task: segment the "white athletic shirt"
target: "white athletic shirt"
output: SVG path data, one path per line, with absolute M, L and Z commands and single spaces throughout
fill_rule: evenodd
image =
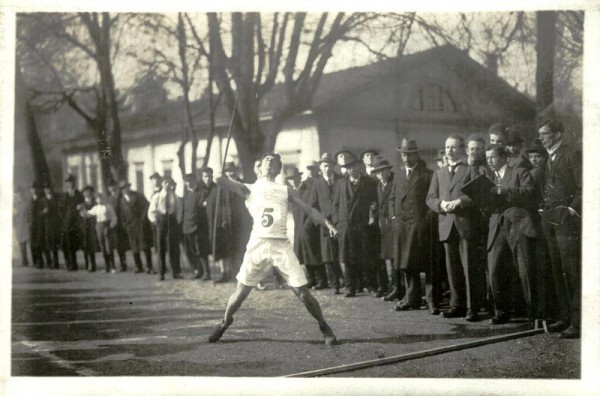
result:
M 246 205 L 253 220 L 253 227 L 250 240 L 258 238 L 268 238 L 287 239 L 288 190 L 287 186 L 268 181 L 264 179 L 259 179 L 254 184 L 248 185 L 250 193 L 246 201 Z

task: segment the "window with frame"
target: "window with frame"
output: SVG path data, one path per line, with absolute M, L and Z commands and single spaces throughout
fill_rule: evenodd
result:
M 414 110 L 425 112 L 452 113 L 458 112 L 457 106 L 448 89 L 438 84 L 433 83 L 429 83 L 418 90 L 417 100 L 414 103 Z
M 143 192 L 144 190 L 144 162 L 136 162 L 134 163 L 135 175 L 136 187 L 136 191 Z
M 163 176 L 164 178 L 168 177 L 172 177 L 172 174 L 173 160 L 163 160 L 162 163 L 163 172 Z

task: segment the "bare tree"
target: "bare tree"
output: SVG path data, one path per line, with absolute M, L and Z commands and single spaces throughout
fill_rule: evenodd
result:
M 29 74 L 40 72 L 48 77 L 46 83 L 35 88 L 36 100 L 42 107 L 57 109 L 65 103 L 84 119 L 96 138 L 102 174 L 105 183 L 112 180 L 126 177 L 126 165 L 122 155 L 119 103 L 114 80 L 112 61 L 119 47 L 112 38 L 112 31 L 118 28 L 118 22 L 125 23 L 133 16 L 124 14 L 112 16 L 107 13 L 81 13 L 77 14 L 19 14 L 18 42 L 18 51 L 27 67 L 32 67 Z M 77 74 L 81 74 L 85 67 L 95 66 L 100 82 L 88 81 L 82 84 Z
M 537 11 L 537 40 L 536 49 L 537 57 L 536 80 L 536 105 L 539 112 L 553 103 L 554 99 L 554 62 L 556 51 L 556 40 L 557 34 L 556 21 L 557 17 L 555 11 Z
M 350 31 L 372 19 L 376 15 L 355 13 L 348 15 L 340 12 L 331 18 L 327 12 L 316 17 L 316 23 L 307 23 L 307 13 L 284 14 L 232 13 L 227 24 L 223 19 L 223 14 L 207 13 L 211 58 L 211 66 L 214 79 L 228 109 L 232 112 L 237 94 L 239 98 L 237 111 L 233 118 L 234 136 L 243 168 L 251 170 L 253 161 L 259 153 L 273 149 L 278 134 L 286 120 L 292 116 L 309 108 L 335 44 L 344 38 Z M 260 122 L 261 101 L 272 88 L 280 75 L 283 79 L 284 95 L 266 127 Z

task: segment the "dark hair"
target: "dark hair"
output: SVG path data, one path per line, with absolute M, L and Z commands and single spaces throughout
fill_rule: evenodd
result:
M 213 174 L 213 169 L 210 167 L 205 167 L 200 171 L 203 173 L 208 173 Z
M 446 140 L 451 139 L 460 141 L 459 142 L 459 148 L 463 148 L 465 147 L 465 143 L 464 139 L 461 135 L 457 134 L 452 134 L 448 136 Z
M 479 134 L 472 134 L 467 138 L 466 142 L 467 144 L 472 141 L 474 141 L 478 143 L 482 143 L 485 146 L 486 143 L 484 138 Z
M 261 158 L 261 162 L 267 157 L 273 157 L 275 160 L 277 164 L 276 170 L 276 174 L 278 174 L 280 173 L 283 166 L 281 159 L 281 157 L 278 153 L 272 152 L 268 152 L 264 154 L 263 154 Z
M 490 144 L 486 149 L 486 151 L 492 151 L 497 155 L 501 157 L 507 158 L 508 156 L 505 147 L 499 146 L 495 144 Z
M 553 118 L 548 118 L 539 122 L 537 128 L 538 130 L 545 126 L 548 126 L 550 130 L 554 133 L 564 133 L 564 127 L 561 121 L 557 119 Z

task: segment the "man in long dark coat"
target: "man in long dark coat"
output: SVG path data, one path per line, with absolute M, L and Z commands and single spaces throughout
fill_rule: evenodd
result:
M 181 201 L 182 205 L 180 213 L 181 217 L 180 221 L 183 235 L 183 239 L 186 255 L 194 271 L 196 279 L 207 278 L 205 272 L 207 269 L 208 243 L 206 211 L 203 205 L 204 199 L 204 193 L 198 186 L 195 176 L 192 174 L 187 174 L 184 178 L 185 188 L 184 195 Z
M 420 273 L 424 272 L 426 276 L 426 294 L 429 310 L 434 315 L 439 308 L 440 296 L 437 292 L 434 300 L 433 292 L 431 264 L 431 247 L 430 220 L 429 209 L 426 204 L 426 200 L 433 173 L 420 158 L 417 143 L 414 139 L 403 139 L 401 147 L 396 148 L 401 154 L 404 166 L 396 175 L 392 198 L 396 247 L 395 262 L 402 271 L 406 287 L 406 294 L 397 306 L 396 310 L 420 309 L 421 303 L 421 284 Z
M 44 197 L 42 213 L 44 228 L 46 260 L 48 264 L 52 263 L 52 268 L 55 269 L 59 268 L 58 253 L 60 242 L 60 229 L 61 219 L 59 215 L 59 198 L 54 192 L 51 183 L 47 183 L 43 185 Z
M 119 203 L 121 198 L 121 192 L 115 180 L 108 183 L 107 189 L 109 193 L 107 197 L 107 203 L 113 207 L 117 216 L 118 221 L 116 226 L 111 235 L 113 241 L 112 245 L 116 248 L 120 263 L 121 268 L 120 271 L 123 272 L 127 271 L 126 251 L 129 250 L 128 236 L 122 224 L 122 217 L 120 211 L 120 207 Z
M 370 219 L 372 214 L 371 210 L 377 199 L 376 182 L 371 178 L 361 174 L 362 163 L 354 156 L 350 155 L 340 165 L 347 169 L 346 176 L 335 183 L 332 210 L 333 222 L 339 230 L 339 238 L 340 262 L 344 262 L 346 271 L 345 275 L 347 292 L 345 297 L 355 297 L 357 291 L 361 291 L 364 287 L 363 281 L 365 268 L 371 268 L 368 243 L 369 243 L 368 230 Z M 368 288 L 375 285 L 367 285 Z
M 324 153 L 319 162 L 319 168 L 322 174 L 315 179 L 309 200 L 309 206 L 319 210 L 330 222 L 333 217 L 333 211 L 332 207 L 334 186 L 340 177 L 333 171 L 336 164 L 334 157 L 328 153 Z M 340 294 L 342 273 L 339 261 L 339 250 L 338 241 L 330 236 L 328 230 L 324 227 L 320 227 L 320 237 L 321 259 L 328 273 L 327 277 L 331 286 L 335 287 L 335 294 Z
M 70 271 L 78 270 L 78 266 L 76 260 L 76 253 L 80 246 L 81 241 L 80 230 L 80 215 L 77 206 L 83 202 L 83 196 L 75 187 L 76 180 L 73 175 L 69 175 L 65 180 L 65 192 L 60 203 L 59 212 L 62 220 L 61 229 L 61 243 L 66 263 L 67 269 Z
M 121 190 L 121 196 L 119 202 L 120 219 L 128 237 L 130 247 L 132 251 L 136 268 L 135 273 L 144 273 L 140 252 L 144 252 L 147 266 L 147 272 L 151 274 L 157 273 L 153 269 L 151 249 L 152 241 L 152 231 L 147 216 L 147 211 L 149 204 L 144 195 L 130 189 L 131 184 L 124 180 L 122 180 L 118 183 Z
M 44 268 L 45 238 L 43 216 L 44 200 L 40 183 L 34 181 L 31 187 L 31 196 L 30 200 L 28 218 L 29 240 L 33 265 L 38 268 Z M 50 267 L 50 262 L 46 262 L 47 266 Z
M 298 246 L 297 253 L 301 263 L 305 264 L 308 271 L 309 283 L 313 283 L 315 290 L 321 289 L 329 287 L 326 271 L 321 255 L 321 246 L 320 227 L 301 211 L 300 213 L 300 224 L 297 229 L 298 235 L 297 240 Z M 298 190 L 300 192 L 302 201 L 309 205 L 312 192 L 315 182 L 319 177 L 319 166 L 318 162 L 314 161 L 307 168 L 309 175 L 301 184 Z
M 231 262 L 233 255 L 233 240 L 231 227 L 232 221 L 232 215 L 230 201 L 222 190 L 219 195 L 217 186 L 213 181 L 213 171 L 210 167 L 203 170 L 203 181 L 207 188 L 206 204 L 210 239 L 211 245 L 215 245 L 215 250 L 213 260 L 216 263 L 221 260 L 221 277 L 213 280 L 216 282 L 228 282 L 234 275 Z M 220 203 L 217 206 L 217 199 L 218 195 Z M 216 236 L 214 225 L 217 221 L 216 232 Z
M 547 119 L 540 123 L 538 130 L 539 138 L 549 155 L 541 164 L 543 176 L 542 228 L 547 244 L 551 261 L 556 296 L 559 310 L 557 322 L 549 326 L 549 331 L 562 331 L 561 338 L 579 338 L 581 325 L 581 244 L 582 198 L 582 159 L 580 150 L 567 144 L 564 140 L 564 127 L 560 121 L 553 119 Z

